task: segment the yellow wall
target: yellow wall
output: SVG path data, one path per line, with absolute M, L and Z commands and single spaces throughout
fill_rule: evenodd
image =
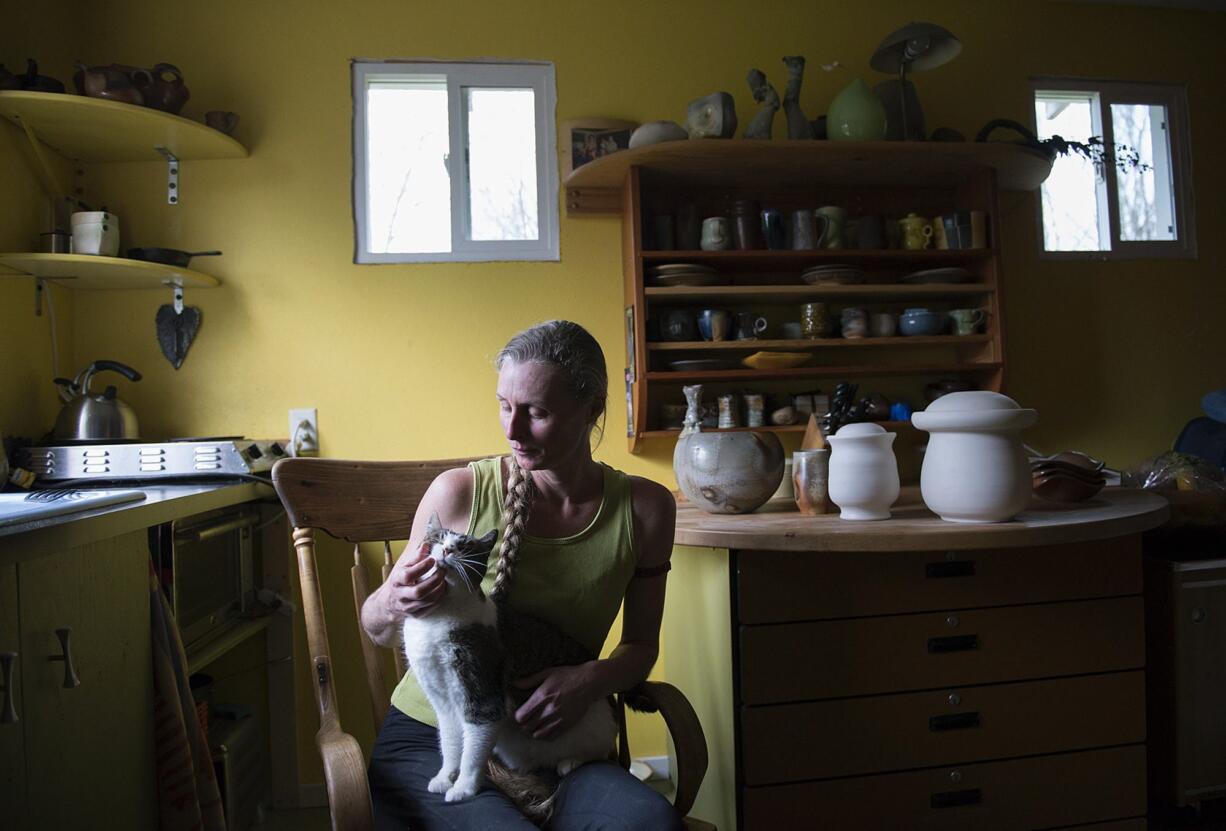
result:
M 590 328 L 606 348 L 612 382 L 607 436 L 597 455 L 617 467 L 673 485 L 669 442 L 632 457 L 626 451 L 619 381 L 623 361 L 619 229 L 617 219 L 562 219 L 560 264 L 354 266 L 352 261 L 350 57 L 543 58 L 557 64 L 558 119 L 589 115 L 684 120 L 686 101 L 719 88 L 734 93 L 743 122 L 754 110 L 743 76 L 756 65 L 783 87 L 782 54 L 804 54 L 810 63 L 801 105 L 815 117 L 853 74 L 880 80 L 866 65 L 877 40 L 915 15 L 914 3 L 840 4 L 777 0 L 759 4 L 640 0 L 602 6 L 559 1 L 456 4 L 375 0 L 363 3 L 116 0 L 82 7 L 76 25 L 85 62 L 177 63 L 194 93 L 184 115 L 225 108 L 242 115 L 236 136 L 253 150 L 250 160 L 184 164 L 182 205 L 165 205 L 164 165 L 139 163 L 88 169 L 88 195 L 119 213 L 127 244 L 225 250 L 206 267 L 225 282 L 221 290 L 189 292 L 187 301 L 204 309 L 204 328 L 181 370 L 176 371 L 159 355 L 152 319 L 166 292 L 76 293 L 71 365 L 106 356 L 135 365 L 146 379 L 125 389 L 148 436 L 222 434 L 285 435 L 288 407 L 318 406 L 324 454 L 364 458 L 441 457 L 500 451 L 490 358 L 514 331 L 546 317 L 571 318 Z M 915 76 L 930 127 L 947 124 L 971 135 L 991 117 L 1030 120 L 1030 75 L 1064 75 L 1187 83 L 1201 257 L 1195 262 L 1073 263 L 1038 259 L 1034 195 L 1006 194 L 1002 207 L 1010 393 L 1042 415 L 1028 439 L 1043 448 L 1077 447 L 1123 466 L 1166 448 L 1206 391 L 1224 383 L 1207 365 L 1226 354 L 1226 330 L 1220 324 L 1226 288 L 1218 273 L 1225 165 L 1215 147 L 1226 118 L 1220 90 L 1222 14 L 1052 3 L 988 3 L 931 0 L 922 13 L 960 35 L 964 52 L 946 67 Z M 342 709 L 363 740 L 370 738 L 353 631 L 333 623 Z M 39 332 L 19 291 L 0 286 L 5 311 L 0 331 Z M 10 391 L 0 396 L 0 428 L 21 433 L 42 426 Z M 31 362 L 9 363 L 6 335 L 0 390 L 25 389 Z M 341 566 L 323 571 L 337 600 L 343 600 L 347 579 Z M 635 751 L 662 751 L 662 736 L 653 726 Z M 818 66 L 838 58 L 852 73 L 824 75 Z M 34 357 L 35 376 L 46 375 L 46 359 Z M 6 191 L 5 211 L 19 201 Z

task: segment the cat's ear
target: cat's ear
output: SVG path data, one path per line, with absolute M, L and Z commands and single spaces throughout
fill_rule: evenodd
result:
M 494 529 L 475 541 L 483 548 L 492 549 L 493 545 L 497 538 L 498 533 L 498 529 Z
M 436 510 L 431 514 L 427 522 L 426 531 L 427 535 L 433 535 L 440 531 L 442 527 Z

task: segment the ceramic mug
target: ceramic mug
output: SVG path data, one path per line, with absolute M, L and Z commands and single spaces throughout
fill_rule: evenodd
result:
M 688 309 L 671 309 L 664 313 L 661 325 L 661 339 L 669 341 L 693 341 L 697 333 L 694 316 Z
M 760 393 L 744 393 L 744 398 L 746 409 L 746 427 L 760 427 L 764 426 L 764 396 Z
M 734 392 L 718 396 L 718 428 L 734 428 L 740 426 L 738 422 L 738 407 L 737 396 Z
M 900 226 L 902 230 L 902 247 L 909 250 L 921 250 L 929 247 L 933 234 L 932 225 L 924 218 L 910 212 L 904 219 L 900 220 Z
M 781 324 L 780 329 L 781 338 L 788 340 L 797 340 L 802 338 L 803 334 L 802 324 L 797 321 L 788 321 Z
M 836 206 L 825 206 L 815 210 L 815 215 L 820 223 L 824 217 L 826 221 L 825 229 L 821 237 L 819 247 L 829 249 L 842 249 L 846 222 L 846 212 L 843 208 Z
M 687 410 L 687 404 L 662 404 L 661 408 L 662 428 L 668 430 L 681 430 L 684 424 L 684 420 Z
M 866 336 L 868 329 L 868 317 L 865 309 L 856 307 L 850 307 L 842 309 L 841 316 L 841 333 L 843 338 L 850 339 L 858 339 Z
M 786 248 L 786 232 L 782 213 L 778 209 L 769 208 L 761 210 L 761 224 L 762 232 L 767 248 L 773 250 L 778 250 Z
M 801 332 L 805 338 L 814 339 L 826 337 L 830 332 L 830 323 L 826 303 L 810 302 L 801 305 Z
M 986 315 L 981 309 L 957 309 L 949 311 L 949 316 L 952 322 L 955 335 L 965 336 L 975 334 L 986 319 Z
M 699 332 L 705 341 L 723 341 L 728 339 L 731 317 L 728 311 L 715 309 L 706 309 L 698 311 L 697 320 Z
M 731 234 L 731 224 L 727 217 L 718 216 L 704 219 L 702 223 L 702 232 L 700 246 L 702 250 L 726 250 L 731 249 L 733 242 Z
M 757 316 L 750 312 L 741 312 L 736 314 L 736 321 L 734 338 L 738 340 L 750 340 L 755 339 L 764 333 L 768 326 L 768 322 L 765 317 Z
M 800 209 L 792 212 L 790 216 L 791 246 L 792 250 L 811 250 L 817 248 L 820 237 L 817 230 L 818 224 L 817 219 L 812 211 L 808 209 Z
M 898 319 L 896 315 L 888 312 L 878 312 L 870 315 L 869 322 L 869 328 L 873 337 L 890 337 L 896 335 Z
M 856 224 L 856 247 L 860 249 L 886 249 L 886 238 L 884 221 L 880 215 L 868 215 L 860 218 Z
M 204 120 L 207 126 L 228 135 L 231 134 L 237 125 L 239 118 L 238 113 L 227 111 L 209 111 L 205 113 Z

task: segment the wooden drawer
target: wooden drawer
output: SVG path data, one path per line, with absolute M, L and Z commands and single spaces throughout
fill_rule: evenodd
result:
M 821 702 L 741 708 L 742 780 L 749 786 L 1010 758 L 1143 742 L 1145 738 L 1144 671 L 1133 672 Z
M 736 561 L 739 622 L 747 624 L 784 622 L 1046 602 L 1136 594 L 1142 593 L 1140 535 L 1131 535 L 1114 539 L 1065 545 L 986 550 L 906 552 L 790 552 L 758 551 L 738 553 Z
M 1137 669 L 1144 667 L 1143 601 L 1139 596 L 1101 600 L 852 620 L 740 627 L 740 696 L 742 704 L 755 705 L 906 691 Z
M 1144 816 L 1146 808 L 1145 753 L 1143 744 L 1116 748 L 893 774 L 741 789 L 744 830 L 749 831 L 780 829 L 838 829 L 844 831 L 899 829 L 914 831 L 1025 831 Z

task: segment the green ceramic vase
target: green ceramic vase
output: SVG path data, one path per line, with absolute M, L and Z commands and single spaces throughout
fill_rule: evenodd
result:
M 887 113 L 882 103 L 862 79 L 857 78 L 841 91 L 831 102 L 827 115 L 827 131 L 829 140 L 885 140 L 887 129 Z

